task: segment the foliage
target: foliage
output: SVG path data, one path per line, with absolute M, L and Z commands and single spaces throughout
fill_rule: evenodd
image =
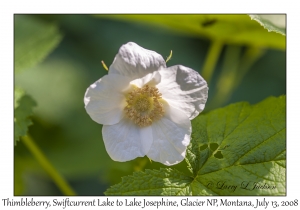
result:
M 36 106 L 36 102 L 28 95 L 22 90 L 16 87 L 15 91 L 14 112 L 14 144 L 16 145 L 18 140 L 20 140 L 20 137 L 26 135 L 28 128 L 28 126 L 32 124 L 32 122 L 29 118 L 33 113 L 33 107 Z
M 279 33 L 283 35 L 286 35 L 286 15 L 250 15 L 251 19 L 255 20 L 258 22 L 265 28 L 270 32 L 273 31 Z
M 14 24 L 14 43 L 15 47 L 14 52 L 14 58 L 15 72 L 17 73 L 25 69 L 32 67 L 43 60 L 59 43 L 61 41 L 62 37 L 56 25 L 43 22 L 31 16 L 23 15 L 15 15 Z
M 259 47 L 270 47 L 280 49 L 285 49 L 285 37 L 283 37 L 279 34 L 273 33 L 268 33 L 256 22 L 251 20 L 248 15 L 230 15 L 214 14 L 214 15 L 203 14 L 201 15 L 100 15 L 100 17 L 111 18 L 139 22 L 147 24 L 155 24 L 189 35 L 206 37 L 212 40 L 222 40 L 223 42 L 228 44 L 251 45 Z

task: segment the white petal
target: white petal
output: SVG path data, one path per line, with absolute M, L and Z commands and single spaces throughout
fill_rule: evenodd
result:
M 155 72 L 147 74 L 147 75 L 142 78 L 136 79 L 130 82 L 130 84 L 134 85 L 140 88 L 141 88 L 145 85 L 155 86 L 159 83 L 161 82 L 161 76 L 159 72 L 157 71 L 155 71 Z
M 130 82 L 129 78 L 119 75 L 113 74 L 115 75 L 106 75 L 91 85 L 86 91 L 84 98 L 85 108 L 87 112 L 93 120 L 101 124 L 113 125 L 113 124 L 117 123 L 122 119 L 124 115 L 123 110 L 126 105 L 125 97 L 123 92 L 129 88 Z
M 118 74 L 126 76 L 131 78 L 131 80 L 144 77 L 144 76 L 157 70 L 161 68 L 165 68 L 166 64 L 162 56 L 155 52 L 150 50 L 145 49 L 136 44 L 132 42 L 122 45 L 119 51 L 109 69 L 109 74 Z
M 166 112 L 164 117 L 157 121 L 152 124 L 153 136 L 153 142 L 151 147 L 147 155 L 151 159 L 155 161 L 160 162 L 166 165 L 172 165 L 176 164 L 180 162 L 184 159 L 187 146 L 190 142 L 191 128 L 191 122 L 185 114 L 179 110 L 170 106 L 165 107 Z
M 171 106 L 175 107 L 183 112 L 188 116 L 190 120 L 194 119 L 199 113 L 203 111 L 208 95 L 208 89 L 206 81 L 197 72 L 192 69 L 180 65 L 176 65 L 159 71 L 161 75 L 161 83 L 158 84 L 157 87 L 162 94 L 163 99 L 165 99 Z
M 141 128 L 133 123 L 132 121 L 127 119 L 128 118 L 123 118 L 120 122 L 114 125 L 103 125 L 102 134 L 103 132 L 103 138 L 107 152 L 113 160 L 122 162 L 131 160 L 137 157 L 142 157 L 146 155 L 150 148 L 153 140 L 152 133 L 152 129 L 150 126 L 143 128 Z

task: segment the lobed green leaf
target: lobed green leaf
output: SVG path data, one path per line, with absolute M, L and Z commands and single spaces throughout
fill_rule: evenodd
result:
M 14 92 L 15 93 L 14 108 L 14 144 L 16 145 L 21 136 L 23 136 L 27 134 L 28 126 L 29 126 L 33 123 L 32 122 L 29 118 L 30 114 L 31 116 L 33 112 L 33 107 L 36 106 L 36 102 L 28 95 L 26 95 L 24 91 L 18 88 L 16 88 Z
M 160 171 L 156 170 L 150 170 L 146 169 L 145 172 L 140 171 L 136 172 L 131 176 L 122 177 L 122 182 L 108 189 L 105 193 L 105 195 L 184 195 L 191 194 L 191 190 L 189 184 L 193 180 L 192 177 L 187 176 L 180 172 L 174 169 L 168 168 L 160 169 Z

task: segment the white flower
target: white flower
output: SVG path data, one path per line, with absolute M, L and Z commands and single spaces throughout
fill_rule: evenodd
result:
M 155 52 L 143 48 L 132 42 L 129 42 L 121 47 L 106 75 L 91 85 L 86 91 L 84 98 L 85 107 L 87 112 L 94 121 L 103 125 L 102 133 L 106 149 L 111 158 L 116 161 L 127 161 L 147 155 L 152 160 L 168 165 L 176 164 L 182 161 L 185 157 L 186 149 L 190 142 L 191 130 L 191 124 L 190 120 L 194 118 L 204 109 L 208 94 L 208 89 L 206 81 L 195 71 L 189 68 L 179 65 L 167 68 L 163 57 Z

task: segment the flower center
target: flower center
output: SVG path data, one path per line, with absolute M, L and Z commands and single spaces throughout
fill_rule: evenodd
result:
M 133 121 L 133 122 L 141 127 L 147 126 L 152 124 L 153 121 L 160 119 L 163 115 L 164 111 L 163 106 L 161 102 L 162 101 L 161 94 L 156 87 L 150 87 L 147 85 L 143 86 L 145 87 L 140 88 L 136 88 L 128 94 L 127 101 L 126 99 L 127 105 L 124 109 L 127 117 Z
M 145 112 L 150 109 L 151 105 L 151 98 L 147 97 L 149 96 L 142 95 L 141 96 L 137 96 L 136 102 L 135 102 L 134 106 L 137 111 L 141 112 Z

